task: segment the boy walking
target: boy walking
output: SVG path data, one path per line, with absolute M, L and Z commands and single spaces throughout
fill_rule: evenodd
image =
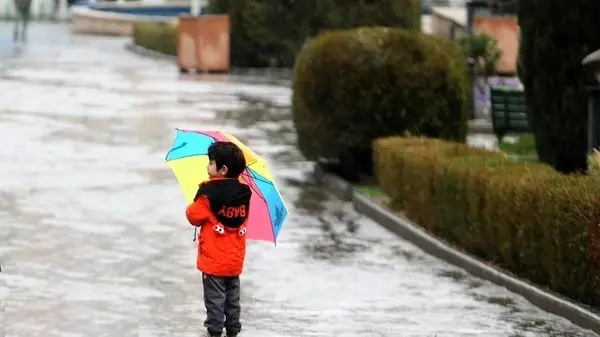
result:
M 209 180 L 200 185 L 194 201 L 186 210 L 187 219 L 193 226 L 200 227 L 197 261 L 197 268 L 202 272 L 205 304 L 207 317 L 204 323 L 210 337 L 220 337 L 225 327 L 227 337 L 236 337 L 241 330 L 240 315 L 240 283 L 239 276 L 243 269 L 246 247 L 246 223 L 248 218 L 251 193 L 249 186 L 239 182 L 238 178 L 247 166 L 242 151 L 232 142 L 215 142 L 208 149 L 209 163 L 207 168 Z

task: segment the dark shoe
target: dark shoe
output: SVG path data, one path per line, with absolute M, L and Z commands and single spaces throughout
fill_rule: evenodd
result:
M 240 331 L 235 331 L 227 330 L 226 333 L 226 337 L 237 337 L 239 332 Z
M 211 337 L 220 337 L 222 336 L 222 332 L 218 332 L 207 330 L 206 335 L 204 336 Z

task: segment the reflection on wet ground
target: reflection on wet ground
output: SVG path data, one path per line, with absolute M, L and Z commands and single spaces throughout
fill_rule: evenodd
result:
M 276 176 L 291 213 L 276 247 L 263 243 L 251 242 L 243 282 L 244 336 L 593 336 L 560 318 L 546 314 L 508 291 L 472 277 L 404 242 L 317 187 L 310 178 L 312 168 L 294 148 L 295 137 L 288 110 L 289 88 L 243 82 L 240 75 L 198 79 L 178 77 L 175 66 L 167 62 L 141 58 L 122 49 L 126 40 L 96 37 L 70 37 L 59 44 L 27 46 L 18 56 L 0 59 L 0 139 L 4 145 L 0 150 L 0 246 L 2 315 L 0 321 L 7 336 L 198 336 L 202 328 L 203 310 L 200 275 L 194 268 L 195 251 L 190 227 L 184 222 L 184 198 L 163 159 L 174 135 L 174 128 L 217 128 L 234 133 L 267 159 Z M 63 31 L 65 26 L 49 26 L 45 31 Z

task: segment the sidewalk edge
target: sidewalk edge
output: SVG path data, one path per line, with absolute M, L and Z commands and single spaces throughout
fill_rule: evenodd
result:
M 176 61 L 176 56 L 166 54 L 155 51 L 138 45 L 132 42 L 125 44 L 125 49 L 139 55 L 146 57 L 171 61 Z

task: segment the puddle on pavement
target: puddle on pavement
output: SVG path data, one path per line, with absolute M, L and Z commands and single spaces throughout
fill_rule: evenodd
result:
M 0 99 L 9 109 L 0 113 L 0 139 L 15 145 L 0 148 L 0 176 L 9 178 L 0 180 L 0 264 L 1 326 L 8 336 L 52 337 L 57 336 L 198 336 L 202 329 L 203 309 L 200 274 L 194 269 L 195 249 L 191 229 L 183 219 L 184 199 L 163 158 L 172 141 L 175 128 L 219 128 L 233 133 L 267 159 L 291 213 L 276 246 L 250 241 L 242 291 L 244 336 L 430 336 L 445 337 L 468 336 L 592 336 L 564 320 L 547 314 L 506 290 L 474 278 L 426 254 L 353 211 L 352 207 L 318 188 L 311 177 L 313 165 L 305 161 L 294 146 L 296 139 L 288 108 L 289 88 L 267 85 L 283 81 L 282 77 L 254 82 L 260 74 L 180 79 L 173 64 L 138 57 L 123 50 L 124 39 L 77 37 L 58 45 L 29 48 L 3 65 Z M 40 50 L 47 58 L 39 60 Z

